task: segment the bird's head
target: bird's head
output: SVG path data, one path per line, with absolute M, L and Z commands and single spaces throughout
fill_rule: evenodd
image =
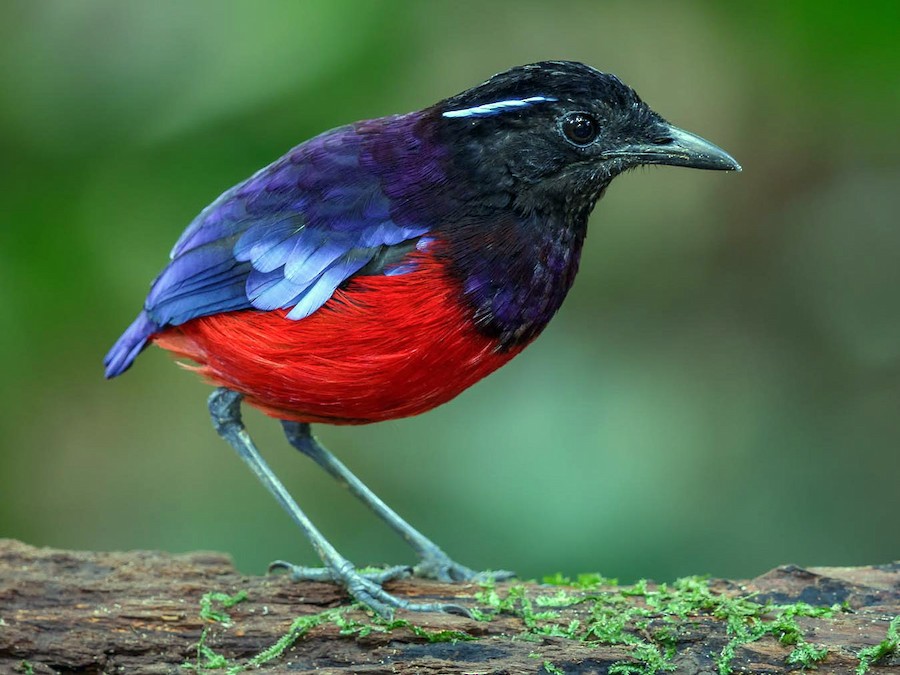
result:
M 702 138 L 669 124 L 641 100 L 635 91 L 615 77 L 577 62 L 553 61 L 522 66 L 500 73 L 482 84 L 438 103 L 433 110 L 439 118 L 440 135 L 467 172 L 488 189 L 508 192 L 520 210 L 531 211 L 562 207 L 570 216 L 585 217 L 615 175 L 639 165 L 663 164 L 704 169 L 739 171 L 741 167 L 728 153 Z

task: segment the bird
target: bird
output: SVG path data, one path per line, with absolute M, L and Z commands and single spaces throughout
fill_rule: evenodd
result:
M 642 165 L 666 165 L 740 172 L 741 166 L 721 148 L 667 122 L 616 76 L 574 61 L 546 61 L 510 68 L 471 88 L 415 112 L 361 121 L 331 129 L 302 143 L 217 198 L 188 225 L 170 252 L 170 260 L 153 282 L 140 312 L 103 359 L 107 379 L 121 375 L 150 343 L 194 364 L 186 366 L 217 387 L 207 401 L 213 424 L 308 538 L 324 567 L 310 568 L 276 560 L 270 568 L 288 571 L 294 580 L 312 579 L 337 583 L 355 600 L 385 618 L 398 609 L 466 613 L 459 605 L 414 602 L 385 591 L 384 582 L 411 574 L 447 582 L 507 578 L 512 572 L 477 572 L 456 561 L 378 498 L 312 434 L 311 424 L 360 425 L 417 415 L 447 402 L 515 357 L 540 334 L 561 306 L 576 277 L 591 211 L 616 176 Z M 281 421 L 288 442 L 344 485 L 408 542 L 420 560 L 416 565 L 361 571 L 329 543 L 270 469 L 242 423 L 242 401 Z

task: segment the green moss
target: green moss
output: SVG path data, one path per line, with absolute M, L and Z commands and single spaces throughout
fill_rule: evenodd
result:
M 805 644 L 802 638 L 802 631 L 795 619 L 799 616 L 829 618 L 845 608 L 841 605 L 835 605 L 828 607 L 815 607 L 805 603 L 797 603 L 786 605 L 761 605 L 750 603 L 758 608 L 756 614 L 746 616 L 744 621 L 736 621 L 729 617 L 728 624 L 728 632 L 733 636 L 721 653 L 717 661 L 720 675 L 728 675 L 732 672 L 731 663 L 738 647 L 758 640 L 766 636 L 772 636 L 784 645 L 798 645 L 787 658 L 804 659 L 808 660 L 805 664 L 800 661 L 790 662 L 808 666 L 825 659 L 828 653 L 826 648 L 815 648 Z M 763 620 L 764 616 L 774 614 L 771 620 Z
M 863 675 L 868 672 L 871 665 L 876 664 L 888 656 L 897 653 L 900 646 L 900 615 L 893 618 L 888 627 L 887 634 L 885 640 L 876 645 L 860 650 L 857 655 L 860 661 L 856 671 L 856 675 Z
M 342 614 L 332 621 L 341 629 L 341 635 L 353 635 L 359 637 L 364 637 L 374 632 L 383 633 L 393 632 L 398 629 L 406 628 L 416 636 L 430 643 L 454 642 L 474 640 L 474 637 L 462 631 L 446 630 L 432 631 L 416 625 L 405 619 L 384 620 L 376 617 L 372 622 L 361 622 L 349 619 Z
M 623 675 L 644 675 L 673 670 L 674 642 L 670 634 L 666 634 L 659 645 L 642 639 L 631 631 L 634 621 L 650 615 L 651 611 L 628 602 L 627 596 L 644 595 L 648 594 L 648 586 L 645 582 L 613 593 L 586 594 L 575 596 L 562 589 L 553 595 L 539 596 L 533 601 L 528 596 L 524 586 L 511 586 L 505 596 L 501 596 L 492 584 L 485 585 L 476 596 L 477 600 L 497 613 L 507 613 L 522 619 L 525 629 L 518 639 L 531 639 L 554 636 L 596 644 L 627 644 L 631 646 L 634 661 L 613 664 L 609 673 Z M 559 613 L 551 611 L 535 611 L 535 607 L 568 607 L 576 604 L 587 604 L 589 616 L 585 621 L 574 619 L 565 624 L 558 623 Z M 607 580 L 597 574 L 588 578 L 582 577 L 581 588 L 594 588 Z M 561 582 L 562 578 L 557 575 L 552 581 Z
M 501 597 L 497 592 L 493 583 L 482 584 L 482 590 L 475 594 L 475 599 L 493 611 L 493 614 L 504 613 L 514 615 L 521 619 L 529 632 L 540 633 L 544 627 L 539 623 L 551 621 L 559 617 L 558 612 L 548 611 L 535 612 L 533 602 L 527 595 L 525 586 L 521 585 L 510 586 L 505 597 Z M 492 617 L 490 612 L 484 615 L 488 620 Z
M 222 670 L 231 675 L 254 669 L 279 658 L 292 646 L 316 627 L 326 624 L 331 624 L 337 627 L 342 635 L 364 637 L 374 632 L 386 633 L 401 629 L 407 629 L 417 637 L 431 643 L 444 642 L 455 642 L 475 639 L 466 632 L 450 630 L 431 631 L 403 619 L 389 621 L 376 618 L 369 623 L 348 618 L 346 613 L 359 609 L 359 604 L 326 610 L 313 615 L 303 616 L 295 619 L 286 633 L 270 646 L 246 661 L 233 661 L 218 653 L 206 644 L 209 636 L 209 627 L 204 627 L 197 645 L 197 656 L 194 663 L 184 663 L 182 667 L 199 672 Z M 232 618 L 225 610 L 249 598 L 244 590 L 232 595 L 221 593 L 207 593 L 200 600 L 200 618 L 220 624 L 226 628 L 234 624 Z
M 34 671 L 33 666 L 28 660 L 24 660 L 20 662 L 19 667 L 25 675 L 34 675 Z
M 571 578 L 564 576 L 560 573 L 542 577 L 542 583 L 546 585 L 566 586 L 584 589 L 594 589 L 601 586 L 618 586 L 618 580 L 614 578 L 608 578 L 596 573 L 580 574 L 573 580 Z
M 785 661 L 792 666 L 811 669 L 828 656 L 827 648 L 807 643 L 796 617 L 829 617 L 842 610 L 842 606 L 816 607 L 803 603 L 780 605 L 755 602 L 752 595 L 736 596 L 713 592 L 706 577 L 688 577 L 654 587 L 645 580 L 629 586 L 617 586 L 615 581 L 598 575 L 582 575 L 573 581 L 558 575 L 547 578 L 559 588 L 553 593 L 530 595 L 524 585 L 513 585 L 501 591 L 492 583 L 485 583 L 474 597 L 480 607 L 471 611 L 476 620 L 489 621 L 502 614 L 519 617 L 524 629 L 515 639 L 538 642 L 550 637 L 579 641 L 591 645 L 626 645 L 630 659 L 610 665 L 610 675 L 651 675 L 676 670 L 674 659 L 684 623 L 710 616 L 724 622 L 730 639 L 715 659 L 720 675 L 732 674 L 731 664 L 739 647 L 768 636 L 794 648 Z M 198 643 L 196 663 L 185 665 L 197 671 L 226 670 L 229 675 L 256 668 L 277 658 L 315 627 L 328 623 L 337 627 L 342 635 L 364 637 L 372 633 L 406 630 L 426 642 L 453 642 L 476 639 L 467 633 L 453 630 L 431 631 L 404 619 L 389 621 L 377 619 L 361 621 L 347 616 L 357 605 L 332 609 L 296 619 L 283 637 L 248 661 L 232 662 L 206 645 L 208 634 L 205 628 Z M 232 595 L 211 592 L 200 600 L 200 617 L 227 627 L 233 622 L 227 610 L 248 597 L 243 592 Z M 865 673 L 869 665 L 897 650 L 897 620 L 890 625 L 886 641 L 860 652 L 860 673 Z M 581 617 L 562 623 L 557 609 L 581 605 Z M 545 658 L 543 669 L 551 675 L 563 671 Z M 531 658 L 544 659 L 539 653 L 533 651 Z
M 555 665 L 552 661 L 548 660 L 543 660 L 543 670 L 550 675 L 565 675 L 564 671 Z
M 347 609 L 339 608 L 324 611 L 315 615 L 300 617 L 294 620 L 287 633 L 269 647 L 250 659 L 245 664 L 237 664 L 228 669 L 228 675 L 233 675 L 252 668 L 256 668 L 268 662 L 278 658 L 290 647 L 314 628 L 329 621 L 336 621 Z
M 583 596 L 572 595 L 561 588 L 555 595 L 540 596 L 535 599 L 535 605 L 542 607 L 567 607 L 585 602 L 589 597 Z
M 676 666 L 671 660 L 674 655 L 674 649 L 664 652 L 657 646 L 648 642 L 641 642 L 634 645 L 632 656 L 636 662 L 621 662 L 611 665 L 608 671 L 609 675 L 653 675 L 657 673 L 676 670 Z
M 714 592 L 704 577 L 687 577 L 670 584 L 662 584 L 654 588 L 646 581 L 602 592 L 574 595 L 564 588 L 551 595 L 539 596 L 532 601 L 521 586 L 512 586 L 504 597 L 491 585 L 485 586 L 475 598 L 496 613 L 509 613 L 521 618 L 525 627 L 523 637 L 527 639 L 551 635 L 594 644 L 622 644 L 631 648 L 631 660 L 612 664 L 609 673 L 616 675 L 649 675 L 673 670 L 679 631 L 691 617 L 711 616 L 724 622 L 731 638 L 716 659 L 720 675 L 729 675 L 737 648 L 769 635 L 785 645 L 794 647 L 787 660 L 790 665 L 811 668 L 827 657 L 828 649 L 806 643 L 796 617 L 829 617 L 843 609 L 840 605 L 817 608 L 806 603 L 779 605 L 755 602 L 752 594 L 738 597 Z M 555 612 L 535 612 L 535 607 L 567 607 L 584 603 L 588 618 L 561 625 Z M 580 587 L 589 589 L 608 584 L 606 579 L 597 575 Z M 553 585 L 562 585 L 566 579 L 559 574 L 549 578 Z
M 814 645 L 801 641 L 790 654 L 787 659 L 787 663 L 791 665 L 799 665 L 804 669 L 808 668 L 815 669 L 816 665 L 827 657 L 829 652 L 827 647 Z
M 223 610 L 229 609 L 237 604 L 246 600 L 248 596 L 246 591 L 242 590 L 232 595 L 220 592 L 203 594 L 199 602 L 200 607 L 199 616 L 203 621 L 219 623 L 226 627 L 230 626 L 233 622 L 231 616 Z M 205 626 L 202 631 L 197 646 L 197 654 L 195 662 L 183 664 L 184 668 L 200 671 L 222 669 L 228 667 L 229 663 L 226 657 L 216 652 L 206 644 L 209 636 L 209 627 Z
M 229 609 L 237 604 L 246 600 L 248 596 L 246 591 L 242 590 L 237 593 L 232 595 L 219 592 L 215 593 L 208 593 L 201 597 L 200 602 L 200 618 L 206 621 L 212 621 L 220 623 L 227 626 L 232 624 L 230 615 L 217 609 L 214 609 L 214 603 L 223 609 Z

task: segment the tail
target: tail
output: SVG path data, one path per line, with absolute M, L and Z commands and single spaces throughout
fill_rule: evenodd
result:
M 131 365 L 134 360 L 146 345 L 150 336 L 160 330 L 161 326 L 150 319 L 146 312 L 142 311 L 116 342 L 104 358 L 105 372 L 106 378 L 113 378 L 125 372 Z

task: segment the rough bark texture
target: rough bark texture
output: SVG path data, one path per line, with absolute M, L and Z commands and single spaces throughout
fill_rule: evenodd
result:
M 0 540 L 0 673 L 175 673 L 215 666 L 233 668 L 244 665 L 290 633 L 296 618 L 316 615 L 347 601 L 338 587 L 323 583 L 293 583 L 282 576 L 248 577 L 237 574 L 229 558 L 216 552 L 175 555 L 153 552 L 101 553 L 37 549 L 12 540 Z M 594 643 L 568 637 L 537 634 L 550 623 L 529 615 L 522 602 L 487 621 L 437 614 L 400 614 L 412 624 L 371 630 L 371 617 L 359 609 L 327 617 L 306 632 L 295 630 L 293 643 L 258 668 L 268 673 L 479 673 L 608 673 L 613 664 L 635 664 L 634 672 L 653 673 L 655 667 L 637 659 L 634 645 Z M 900 563 L 874 567 L 805 569 L 783 566 L 748 582 L 712 581 L 709 588 L 728 597 L 754 595 L 754 603 L 845 604 L 831 617 L 799 617 L 803 642 L 828 647 L 827 656 L 816 664 L 820 674 L 852 674 L 858 667 L 860 650 L 883 642 L 900 605 Z M 724 619 L 711 610 L 695 612 L 667 626 L 670 665 L 679 673 L 720 673 L 722 649 L 733 639 Z M 787 660 L 798 644 L 775 633 L 736 647 L 730 665 L 735 673 L 782 673 L 801 669 Z M 406 580 L 387 585 L 397 595 L 478 607 L 477 586 Z M 589 626 L 590 601 L 557 608 L 553 622 L 571 628 L 573 619 Z M 628 635 L 659 645 L 661 618 L 654 618 L 652 602 L 645 622 L 628 629 Z M 207 609 L 229 614 L 230 618 L 201 612 L 203 595 L 213 592 L 232 594 L 244 591 L 247 599 L 226 609 L 218 601 L 206 602 Z M 870 674 L 900 673 L 900 657 L 883 643 L 880 658 L 869 667 Z M 539 612 L 537 598 L 557 596 L 561 588 L 523 583 L 523 590 Z M 603 586 L 588 590 L 566 588 L 569 599 L 580 594 L 602 599 L 616 588 Z M 648 606 L 648 595 L 619 594 L 623 606 Z M 438 641 L 449 636 L 424 633 L 428 631 L 464 631 L 474 640 Z M 497 596 L 505 598 L 511 584 L 497 584 Z M 620 665 L 611 672 L 629 672 Z

